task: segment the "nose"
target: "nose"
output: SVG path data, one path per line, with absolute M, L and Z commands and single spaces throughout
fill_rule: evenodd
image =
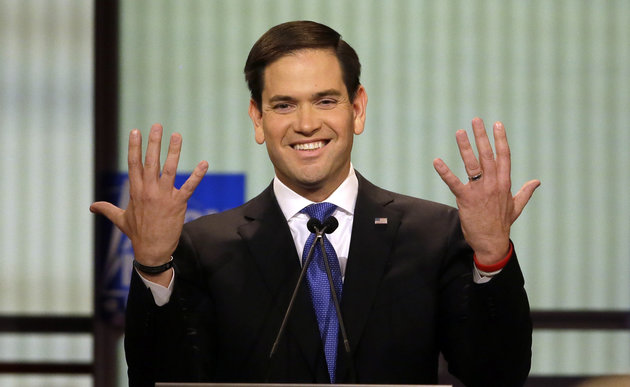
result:
M 313 133 L 319 129 L 321 123 L 317 113 L 313 107 L 309 105 L 311 104 L 305 106 L 303 105 L 298 109 L 296 131 L 297 131 L 305 135 L 309 135 Z

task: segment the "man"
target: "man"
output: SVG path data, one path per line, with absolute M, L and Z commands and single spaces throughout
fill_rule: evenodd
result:
M 353 136 L 363 133 L 368 95 L 359 81 L 360 65 L 355 52 L 334 30 L 313 22 L 289 22 L 272 28 L 252 47 L 244 71 L 252 95 L 249 108 L 257 143 L 266 145 L 276 175 L 270 187 L 241 207 L 183 225 L 186 202 L 209 167 L 206 161 L 199 163 L 180 191 L 172 187 L 182 142 L 180 135 L 172 134 L 167 157 L 161 175 L 159 157 L 162 127 L 152 126 L 143 167 L 140 132 L 132 130 L 129 140 L 130 201 L 126 211 L 99 201 L 90 208 L 112 220 L 132 241 L 136 261 L 128 303 L 126 346 L 130 385 L 149 385 L 156 381 L 281 382 L 314 383 L 436 383 L 439 352 L 445 355 L 451 372 L 468 385 L 489 386 L 522 385 L 529 371 L 531 351 L 531 324 L 523 280 L 509 236 L 510 228 L 540 182 L 528 181 L 514 198 L 510 191 L 510 155 L 502 123 L 494 124 L 495 156 L 480 118 L 472 122 L 480 161 L 475 156 L 464 130 L 457 132 L 457 141 L 470 181 L 464 185 L 439 158 L 433 165 L 456 197 L 459 210 L 386 191 L 369 183 L 350 165 Z M 313 262 L 307 266 L 306 285 L 299 288 L 285 330 L 271 359 L 269 355 L 309 249 L 321 241 Z M 306 227 L 312 217 L 336 217 L 339 229 L 320 239 Z M 317 284 L 321 262 L 330 264 L 334 286 Z M 339 295 L 341 320 L 337 318 L 332 296 Z M 325 215 L 311 211 L 325 208 Z

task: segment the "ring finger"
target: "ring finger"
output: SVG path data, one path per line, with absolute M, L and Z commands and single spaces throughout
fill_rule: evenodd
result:
M 459 150 L 461 156 L 468 176 L 470 181 L 481 179 L 482 169 L 478 160 L 474 153 L 472 146 L 470 143 L 467 133 L 463 130 L 458 130 L 456 133 L 456 138 Z

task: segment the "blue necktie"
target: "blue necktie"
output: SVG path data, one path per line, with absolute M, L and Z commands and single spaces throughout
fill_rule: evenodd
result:
M 322 340 L 331 383 L 335 383 L 336 358 L 339 326 L 331 291 L 323 259 L 323 255 L 319 241 L 316 241 L 316 234 L 312 233 L 308 238 L 305 245 L 302 257 L 304 263 L 312 244 L 316 242 L 313 253 L 313 257 L 306 274 Z M 326 253 L 331 271 L 335 290 L 339 301 L 341 297 L 342 285 L 341 272 L 336 252 L 326 237 L 322 236 Z M 333 204 L 324 202 L 310 205 L 304 208 L 301 212 L 317 219 L 322 222 L 334 212 L 337 207 Z

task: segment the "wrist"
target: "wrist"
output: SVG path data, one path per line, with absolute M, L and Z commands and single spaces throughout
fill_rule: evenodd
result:
M 174 269 L 172 268 L 164 272 L 157 274 L 146 274 L 134 268 L 137 274 L 142 278 L 145 283 L 151 283 L 159 285 L 165 288 L 169 287 L 174 276 Z
M 473 255 L 474 263 L 475 265 L 480 271 L 489 273 L 498 271 L 502 269 L 506 266 L 513 254 L 513 245 L 510 240 L 509 244 L 509 248 L 507 254 L 500 260 L 496 262 L 489 264 L 481 263 L 476 254 Z
M 169 261 L 160 265 L 152 266 L 145 265 L 141 263 L 135 259 L 133 261 L 133 265 L 136 269 L 144 274 L 151 275 L 157 275 L 165 272 L 173 267 L 173 256 L 171 256 Z

